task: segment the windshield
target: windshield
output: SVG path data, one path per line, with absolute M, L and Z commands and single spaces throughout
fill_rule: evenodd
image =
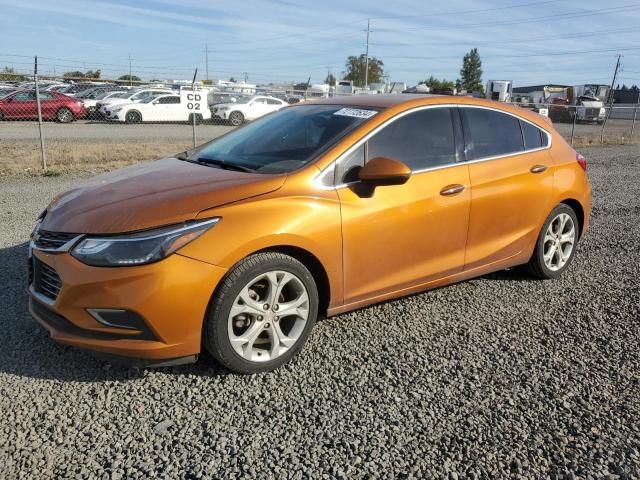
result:
M 156 95 L 146 95 L 140 98 L 143 98 L 138 102 L 141 103 L 150 103 L 158 98 L 157 97 Z
M 208 159 L 248 168 L 258 173 L 285 173 L 298 169 L 313 160 L 317 154 L 325 150 L 346 134 L 377 113 L 374 109 L 347 108 L 337 105 L 317 105 L 309 104 L 284 109 L 250 123 L 199 148 L 191 155 L 190 159 L 204 162 Z

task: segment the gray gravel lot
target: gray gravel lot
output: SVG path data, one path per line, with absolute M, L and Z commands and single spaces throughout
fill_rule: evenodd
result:
M 79 177 L 0 177 L 0 282 L 0 318 L 2 337 L 0 356 L 0 477 L 5 478 L 510 478 L 640 478 L 640 149 L 636 147 L 585 148 L 595 199 L 591 228 L 566 276 L 556 281 L 534 281 L 515 271 L 504 272 L 320 321 L 301 355 L 286 367 L 268 374 L 241 376 L 229 374 L 206 358 L 194 366 L 148 371 L 110 367 L 79 351 L 55 345 L 26 312 L 25 242 L 36 216 L 54 194 L 74 184 Z

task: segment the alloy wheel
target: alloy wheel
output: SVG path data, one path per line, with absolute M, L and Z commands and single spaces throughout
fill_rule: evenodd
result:
M 566 213 L 560 213 L 550 222 L 544 237 L 543 250 L 543 257 L 545 264 L 550 271 L 557 271 L 563 268 L 569 260 L 573 251 L 576 239 L 576 230 L 573 219 Z
M 254 362 L 265 362 L 273 360 L 284 354 L 297 343 L 309 319 L 309 295 L 302 281 L 295 275 L 287 271 L 277 270 L 259 275 L 246 284 L 237 296 L 229 313 L 227 330 L 230 342 L 236 353 L 246 360 Z

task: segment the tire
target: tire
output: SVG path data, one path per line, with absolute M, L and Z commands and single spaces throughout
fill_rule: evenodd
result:
M 553 209 L 547 218 L 539 234 L 533 254 L 531 258 L 525 267 L 528 272 L 535 277 L 542 279 L 549 279 L 558 278 L 570 264 L 575 255 L 579 234 L 579 224 L 574 210 L 566 204 L 561 203 Z
M 203 119 L 201 114 L 195 114 L 195 123 L 196 125 L 200 125 L 201 124 Z M 189 124 L 193 124 L 194 118 L 194 114 L 189 114 L 188 121 Z
M 303 264 L 292 257 L 277 252 L 263 252 L 246 257 L 229 271 L 218 287 L 211 301 L 203 327 L 203 343 L 205 348 L 218 362 L 234 372 L 248 374 L 270 371 L 286 363 L 300 351 L 314 325 L 318 312 L 318 291 L 313 276 Z M 278 316 L 279 312 L 286 311 L 277 303 L 269 304 L 273 294 L 278 294 L 279 301 L 289 305 L 286 309 L 293 314 Z M 233 314 L 232 309 L 238 313 Z
M 56 120 L 60 123 L 69 123 L 74 122 L 75 118 L 73 114 L 70 109 L 64 108 L 60 108 L 56 113 Z
M 229 118 L 231 125 L 236 126 L 240 126 L 243 122 L 244 124 L 244 116 L 241 112 L 237 111 L 235 111 L 230 113 Z
M 139 112 L 135 110 L 131 110 L 126 113 L 125 118 L 125 123 L 129 124 L 140 123 L 142 122 L 142 116 Z

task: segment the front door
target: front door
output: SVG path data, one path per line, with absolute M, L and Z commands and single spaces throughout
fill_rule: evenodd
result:
M 470 204 L 469 173 L 467 164 L 458 162 L 456 142 L 459 120 L 455 111 L 448 107 L 428 107 L 417 109 L 391 121 L 351 153 L 341 159 L 334 170 L 341 207 L 343 234 L 343 254 L 345 303 L 349 304 L 438 279 L 460 272 L 463 268 Z M 368 160 L 380 156 L 398 159 L 409 166 L 413 173 L 409 180 L 403 185 L 377 187 L 372 193 L 364 192 L 357 180 L 357 170 Z

